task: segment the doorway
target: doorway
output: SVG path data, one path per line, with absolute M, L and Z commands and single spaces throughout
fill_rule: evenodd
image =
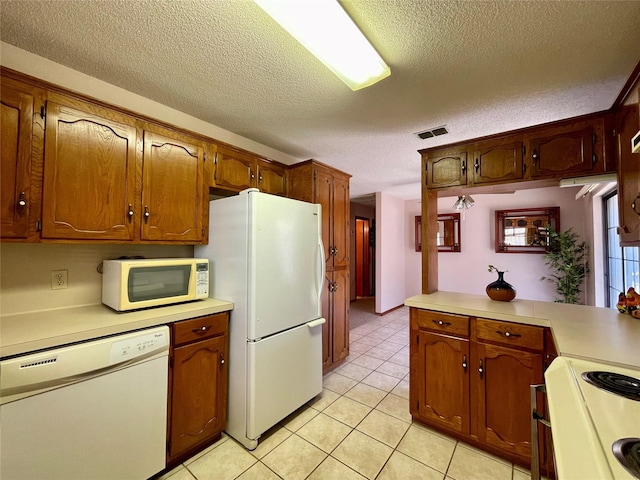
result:
M 371 297 L 375 295 L 374 275 L 375 269 L 375 221 L 367 218 L 355 216 L 355 258 L 356 262 L 355 269 L 355 276 L 356 298 Z

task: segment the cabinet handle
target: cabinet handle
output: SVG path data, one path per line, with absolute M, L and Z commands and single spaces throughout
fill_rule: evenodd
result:
M 480 165 L 478 158 L 476 158 L 475 160 L 474 169 L 475 167 L 475 172 L 478 173 Z
M 481 379 L 483 376 L 484 371 L 483 362 L 484 361 L 480 360 L 478 371 L 480 376 Z
M 504 332 L 500 330 L 496 330 L 496 334 L 497 332 L 498 334 L 508 338 L 513 337 L 520 337 L 523 335 L 516 333 L 511 333 L 508 331 Z
M 463 161 L 461 167 L 462 174 L 464 174 L 466 170 L 466 163 L 467 162 Z
M 466 372 L 467 368 L 467 358 L 465 354 L 463 357 L 463 359 L 462 366 L 464 371 Z
M 335 282 L 333 282 L 333 290 L 331 291 L 336 292 L 338 289 L 338 284 Z
M 533 152 L 532 157 L 533 161 L 533 165 L 535 166 L 539 157 L 538 156 L 537 150 L 534 149 Z
M 441 320 L 432 320 L 432 322 L 440 326 L 449 326 L 452 324 L 449 322 L 445 322 Z
M 251 169 L 250 172 L 250 179 L 252 179 L 252 181 L 255 177 L 255 175 Z
M 334 246 L 333 249 L 333 256 L 336 256 L 338 252 L 338 248 Z
M 26 207 L 27 204 L 26 199 L 26 193 L 21 191 L 17 205 L 18 208 L 22 208 Z
M 259 174 L 258 179 L 259 182 L 262 182 L 263 178 L 261 174 Z
M 220 364 L 222 365 L 226 364 L 225 363 L 224 355 L 222 353 L 220 356 L 221 360 L 220 358 Z
M 127 213 L 129 217 L 129 221 L 131 221 L 132 217 L 134 216 L 134 212 L 132 208 L 132 204 L 128 204 L 128 211 Z
M 148 221 L 148 219 L 150 215 L 149 209 L 147 205 L 144 206 L 145 213 L 144 211 L 145 223 L 149 222 Z
M 640 192 L 638 195 L 631 205 L 631 207 L 636 214 L 640 216 L 640 212 L 636 209 L 637 204 L 640 199 Z
M 209 326 L 203 326 L 196 329 L 192 329 L 192 332 L 196 334 L 202 334 L 208 331 L 211 327 L 211 325 L 207 325 Z

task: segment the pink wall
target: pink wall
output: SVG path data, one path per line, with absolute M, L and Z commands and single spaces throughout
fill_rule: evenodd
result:
M 405 231 L 404 227 L 405 201 L 379 191 L 376 195 L 376 286 L 375 309 L 377 313 L 384 313 L 403 304 L 406 298 L 405 281 Z
M 575 200 L 575 193 L 579 188 L 551 188 L 523 190 L 510 194 L 474 194 L 475 206 L 466 212 L 465 218 L 461 223 L 461 252 L 440 252 L 438 258 L 438 284 L 440 290 L 477 294 L 485 294 L 485 286 L 497 278 L 496 274 L 488 272 L 489 263 L 507 272 L 504 278 L 517 289 L 517 298 L 547 301 L 553 301 L 555 297 L 553 285 L 539 281 L 539 277 L 550 274 L 540 254 L 516 254 L 496 253 L 494 247 L 494 232 L 495 210 L 514 208 L 530 208 L 560 206 L 560 230 L 572 228 L 592 246 L 590 213 L 587 200 Z M 405 206 L 405 277 L 407 297 L 421 292 L 421 273 L 420 254 L 414 251 L 414 216 L 420 214 L 420 204 L 416 201 L 406 201 Z M 442 197 L 438 199 L 438 213 L 454 212 L 452 206 L 456 197 Z

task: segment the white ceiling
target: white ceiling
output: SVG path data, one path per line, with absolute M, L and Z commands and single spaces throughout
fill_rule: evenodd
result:
M 392 76 L 371 87 L 353 92 L 283 30 L 250 0 L 34 0 L 0 0 L 0 40 L 159 102 L 302 160 L 314 158 L 352 174 L 351 188 L 352 198 L 382 191 L 406 200 L 420 197 L 420 149 L 610 108 L 640 57 L 640 1 L 504 1 L 354 0 L 341 3 L 391 68 Z M 421 141 L 413 133 L 446 124 L 451 134 Z

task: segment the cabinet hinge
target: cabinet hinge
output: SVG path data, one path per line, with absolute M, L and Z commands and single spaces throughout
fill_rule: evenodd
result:
M 203 152 L 203 162 L 206 162 L 207 156 L 206 152 Z
M 40 232 L 42 229 L 42 223 L 40 219 L 36 219 L 35 225 L 36 227 L 36 231 Z
M 419 335 L 416 335 L 416 345 L 420 344 L 419 343 Z
M 524 144 L 522 147 L 522 156 L 525 157 L 526 155 L 526 147 Z
M 216 152 L 214 156 L 214 164 L 217 165 L 218 157 L 218 153 Z
M 47 119 L 46 118 L 46 107 L 44 104 L 40 109 L 40 115 L 43 120 Z
M 217 169 L 218 157 L 218 153 L 216 152 L 214 156 L 214 183 L 217 179 Z
M 597 137 L 595 132 L 593 133 L 592 134 L 592 144 L 596 144 L 597 142 Z
M 173 356 L 169 356 L 169 364 L 170 368 L 173 368 L 174 364 L 174 358 Z
M 203 227 L 201 231 L 202 233 L 201 234 L 204 238 L 205 232 L 204 228 Z

